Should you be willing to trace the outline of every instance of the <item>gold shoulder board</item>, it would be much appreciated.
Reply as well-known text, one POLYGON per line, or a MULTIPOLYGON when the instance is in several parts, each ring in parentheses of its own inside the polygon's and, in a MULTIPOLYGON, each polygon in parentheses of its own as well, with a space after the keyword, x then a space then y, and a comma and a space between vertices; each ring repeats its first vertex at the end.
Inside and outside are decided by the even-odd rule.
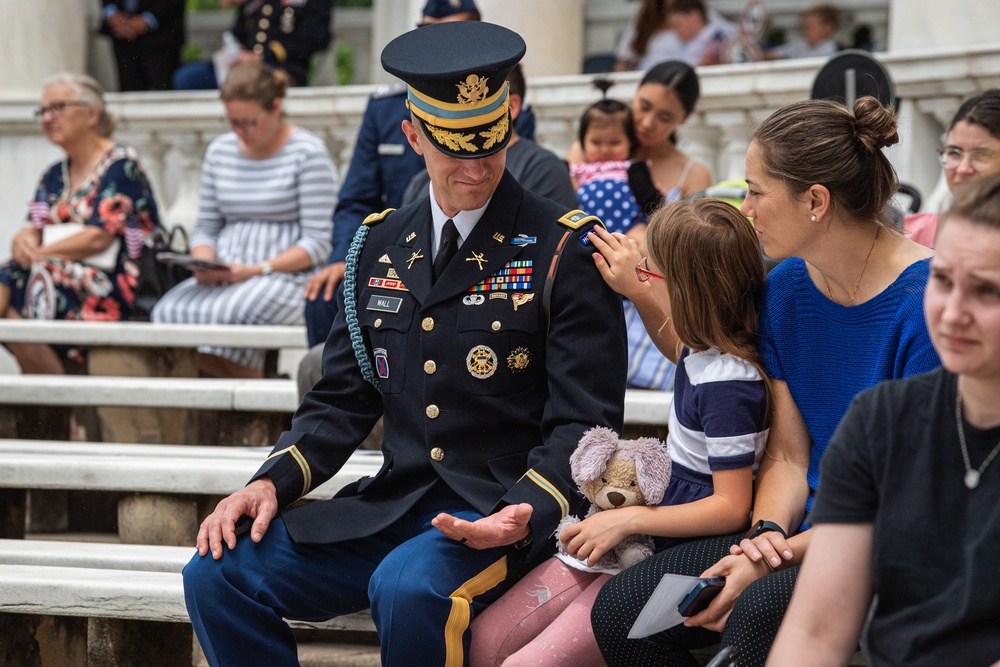
POLYGON ((598 224, 604 227, 603 223, 597 216, 589 215, 580 210, 574 210, 567 213, 558 220, 559 223, 571 229, 576 230, 589 223, 593 223, 598 224))
POLYGON ((365 225, 371 225, 380 222, 390 213, 396 210, 395 208, 389 208, 379 213, 373 213, 365 218, 362 224, 365 225))

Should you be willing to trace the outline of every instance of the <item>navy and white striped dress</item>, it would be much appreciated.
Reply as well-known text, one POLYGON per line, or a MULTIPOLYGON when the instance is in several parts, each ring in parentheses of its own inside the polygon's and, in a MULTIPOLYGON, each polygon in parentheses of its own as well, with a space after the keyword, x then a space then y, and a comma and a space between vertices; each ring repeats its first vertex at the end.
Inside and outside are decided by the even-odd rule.
MULTIPOLYGON (((236 134, 230 132, 215 139, 207 148, 202 172, 199 219, 190 244, 215 246, 220 261, 256 265, 298 245, 312 258, 314 268, 298 273, 276 272, 227 286, 201 286, 192 278, 179 284, 162 297, 152 312, 152 321, 162 323, 242 324, 300 325, 304 323, 304 288, 309 276, 324 264, 331 249, 332 213, 336 203, 337 175, 324 142, 318 137, 298 127, 278 153, 266 159, 250 159, 240 151, 236 134)), ((251 368, 263 368, 264 354, 261 350, 204 347, 199 351, 219 356, 251 368)))
POLYGON ((752 364, 734 355, 723 353, 714 348, 699 352, 692 352, 685 346, 678 364, 668 424, 667 448, 672 460, 671 478, 661 505, 674 505, 691 502, 713 494, 712 471, 737 469, 752 466, 755 470, 763 453, 769 432, 764 380, 752 364))

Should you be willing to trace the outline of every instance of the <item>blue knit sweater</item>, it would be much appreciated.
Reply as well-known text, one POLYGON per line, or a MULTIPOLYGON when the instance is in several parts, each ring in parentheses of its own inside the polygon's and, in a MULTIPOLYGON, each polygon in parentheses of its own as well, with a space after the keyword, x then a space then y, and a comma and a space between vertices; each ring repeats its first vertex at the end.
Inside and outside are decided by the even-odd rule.
MULTIPOLYGON (((867 302, 853 306, 844 306, 831 301, 816 288, 802 259, 790 258, 773 270, 767 278, 760 318, 760 341, 767 372, 774 378, 786 382, 813 440, 808 473, 809 486, 814 492, 819 482, 820 462, 829 441, 854 396, 859 392, 887 379, 896 379, 929 371, 941 364, 930 340, 923 316, 923 295, 929 272, 929 258, 908 266, 888 288, 867 302)), ((811 493, 806 510, 812 509, 811 493)))

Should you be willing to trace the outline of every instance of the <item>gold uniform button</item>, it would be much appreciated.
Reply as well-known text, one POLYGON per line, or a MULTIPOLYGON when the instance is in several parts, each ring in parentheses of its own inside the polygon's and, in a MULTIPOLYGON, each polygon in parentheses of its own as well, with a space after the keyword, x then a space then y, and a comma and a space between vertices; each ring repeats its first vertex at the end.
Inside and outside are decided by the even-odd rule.
POLYGON ((263 30, 265 30, 269 28, 270 23, 268 19, 267 18, 263 18, 258 22, 258 27, 263 30))
POLYGON ((273 9, 270 5, 266 5, 262 7, 262 13, 266 16, 270 16, 272 13, 273 9))
POLYGON ((440 447, 436 447, 431 450, 430 455, 433 460, 438 462, 442 461, 445 456, 445 452, 440 447))
POLYGON ((421 326, 423 330, 428 332, 432 331, 435 325, 434 319, 430 317, 426 317, 421 321, 421 326))
POLYGON ((253 48, 254 53, 259 55, 263 54, 264 48, 261 44, 256 44, 253 48))
POLYGON ((435 419, 439 416, 440 412, 438 406, 432 404, 426 407, 425 414, 431 419, 435 419))
POLYGON ((381 318, 377 318, 374 322, 373 324, 375 328, 377 328, 381 327, 383 321, 381 318))
POLYGON ((256 35, 256 41, 262 43, 266 41, 267 39, 267 34, 263 31, 259 31, 256 35))
POLYGON ((424 364, 424 370, 426 374, 430 375, 436 373, 436 363, 432 360, 427 360, 424 364))
POLYGON ((492 324, 492 330, 494 331, 498 331, 500 330, 502 326, 500 321, 494 321, 492 324))

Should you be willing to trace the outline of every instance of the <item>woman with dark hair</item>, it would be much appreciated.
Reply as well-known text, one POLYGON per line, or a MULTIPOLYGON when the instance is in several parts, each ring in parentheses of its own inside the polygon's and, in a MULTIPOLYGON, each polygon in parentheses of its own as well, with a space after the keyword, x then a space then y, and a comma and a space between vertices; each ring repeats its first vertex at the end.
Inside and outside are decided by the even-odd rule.
MULTIPOLYGON (((630 183, 638 201, 650 208, 707 188, 711 183, 712 176, 708 167, 685 154, 676 146, 676 131, 694 111, 700 96, 700 86, 697 74, 691 66, 679 61, 666 61, 649 68, 641 80, 631 103, 631 117, 635 138, 631 159, 646 166, 643 184, 630 183)), ((582 144, 577 140, 570 149, 566 160, 571 164, 587 162, 582 144)))
POLYGON ((803 524, 819 481, 819 465, 833 431, 857 393, 882 381, 926 372, 940 365, 922 317, 922 292, 928 276, 930 251, 892 230, 883 212, 896 189, 896 175, 882 149, 899 142, 895 115, 871 97, 861 97, 852 109, 826 100, 807 100, 777 110, 754 131, 745 166, 749 190, 741 211, 752 219, 767 256, 787 259, 768 275, 760 312, 760 346, 768 375, 772 378, 771 431, 759 469, 750 531, 693 541, 666 550, 614 577, 600 592, 591 615, 596 637, 605 659, 612 665, 696 665, 688 649, 720 644, 738 649, 740 667, 763 665, 789 601, 801 560, 812 536, 803 524), (665 573, 725 577, 726 585, 707 609, 679 625, 644 639, 628 639, 629 629, 665 573))
MULTIPOLYGON (((63 150, 66 156, 44 173, 29 207, 24 226, 12 237, 11 260, 0 266, 0 316, 11 318, 102 320, 124 320, 131 317, 139 271, 137 262, 146 236, 160 223, 152 190, 135 150, 111 138, 115 123, 106 108, 102 87, 88 75, 62 72, 45 79, 39 108, 35 112, 48 139, 63 150)), ((42 343, 8 343, 24 373, 63 373, 62 356, 82 361, 78 348, 56 350, 42 343)))
MULTIPOLYGON (((939 153, 948 189, 953 193, 965 185, 982 177, 1000 173, 1000 89, 993 88, 972 96, 963 102, 949 124, 945 144, 939 153)), ((939 213, 918 213, 904 217, 904 227, 914 241, 933 248, 939 222, 939 213)))
MULTIPOLYGON (((705 189, 711 184, 712 176, 708 167, 682 152, 676 145, 676 131, 694 111, 700 95, 700 84, 694 69, 681 61, 667 61, 654 66, 642 78, 631 103, 630 115, 634 139, 628 170, 628 185, 639 207, 639 214, 628 234, 639 242, 641 254, 645 254, 644 235, 646 217, 657 207, 705 189)), ((629 360, 628 383, 630 387, 664 390, 672 386, 674 367, 658 350, 647 334, 647 325, 630 301, 625 301, 625 307, 629 341, 629 360)), ((586 162, 586 155, 580 141, 571 148, 568 158, 572 170, 574 164, 586 162)))
MULTIPOLYGON (((230 131, 214 140, 207 149, 202 172, 199 219, 191 240, 191 254, 197 258, 224 263, 225 268, 194 270, 194 276, 165 293, 152 311, 152 321, 160 323, 246 324, 304 324, 303 290, 311 273, 324 262, 330 250, 333 208, 336 202, 336 172, 322 139, 286 121, 282 107, 288 83, 286 75, 254 60, 234 65, 222 86, 220 93, 230 131)), ((200 348, 199 367, 207 375, 225 377, 262 377, 265 356, 261 350, 237 348, 200 348)))
POLYGON ((1000 177, 993 174, 958 191, 953 207, 942 217, 924 299, 924 314, 931 338, 943 364, 941 369, 862 392, 855 400, 833 438, 824 461, 815 509, 812 545, 769 662, 774 665, 844 664, 853 652, 874 596, 878 596, 865 642, 867 665, 957 664, 984 667, 1000 661, 1000 589, 986 584, 1000 554, 1000 467, 994 460, 1000 451, 1000 209, 1000 177))

